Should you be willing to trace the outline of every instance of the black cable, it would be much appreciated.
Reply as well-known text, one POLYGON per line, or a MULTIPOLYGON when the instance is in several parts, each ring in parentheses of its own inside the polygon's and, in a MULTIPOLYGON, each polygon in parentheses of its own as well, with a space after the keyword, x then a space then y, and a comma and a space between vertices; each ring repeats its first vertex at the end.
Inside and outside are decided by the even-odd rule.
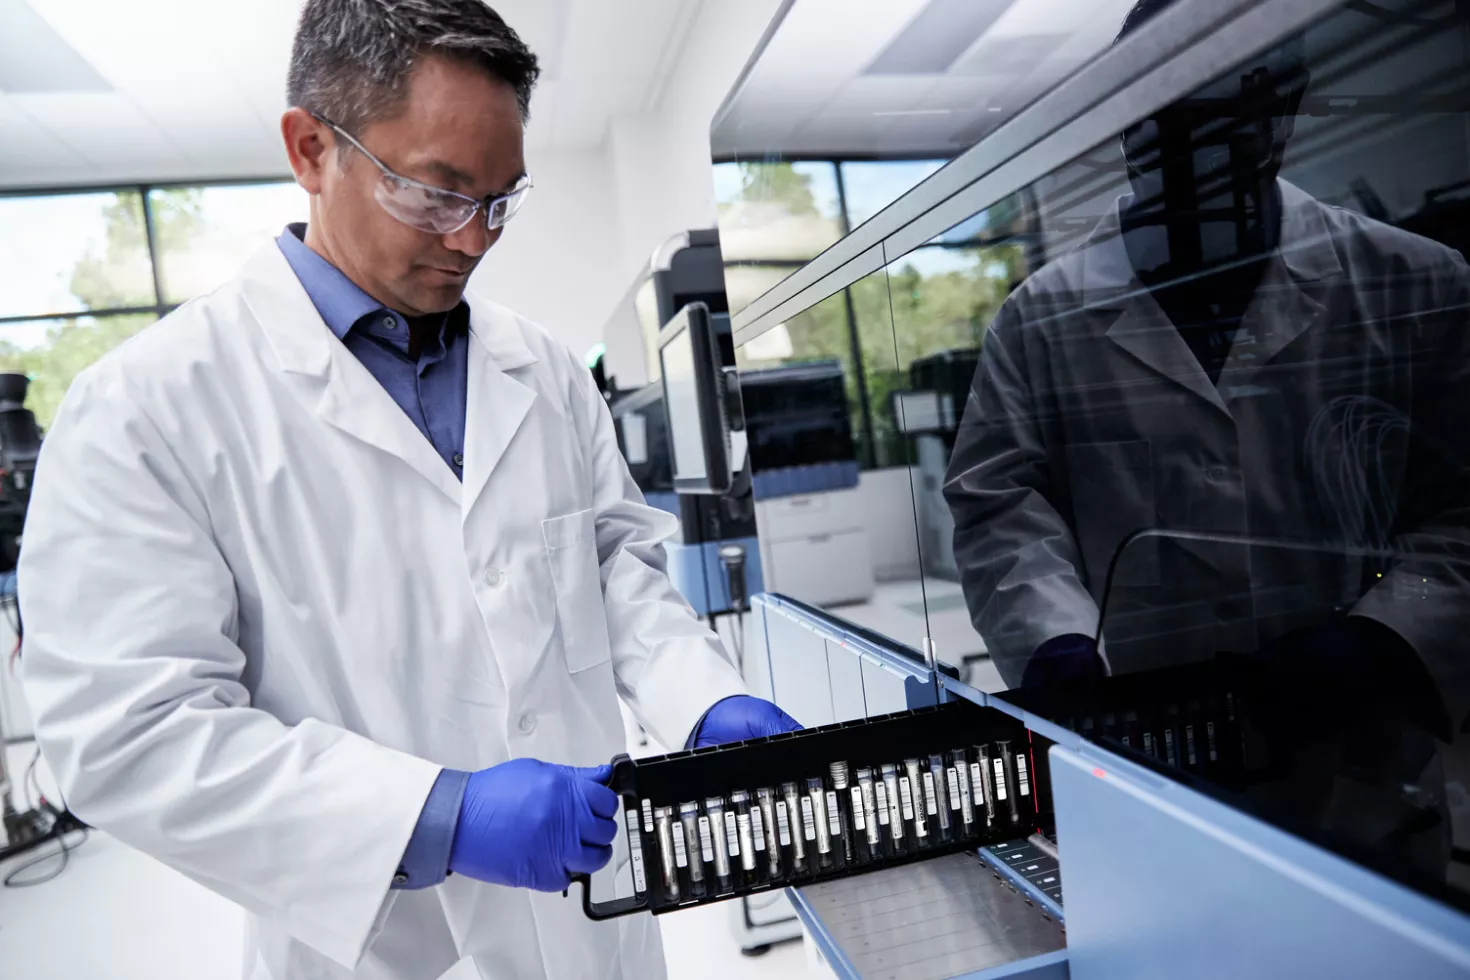
POLYGON ((59 846, 59 850, 46 853, 34 857, 11 870, 0 883, 7 888, 18 888, 31 887, 49 882, 60 876, 68 868, 71 852, 89 840, 89 829, 80 827, 81 839, 74 845, 68 845, 65 834, 77 832, 73 831, 63 832, 55 838, 59 846), (57 867, 48 874, 25 880, 17 880, 18 876, 40 864, 60 857, 60 861, 57 867))
POLYGON ((38 778, 36 774, 38 764, 41 756, 41 752, 38 746, 28 767, 24 782, 24 786, 27 802, 26 809, 31 810, 44 803, 44 795, 41 790, 38 778), (35 798, 31 796, 33 787, 35 792, 35 798))

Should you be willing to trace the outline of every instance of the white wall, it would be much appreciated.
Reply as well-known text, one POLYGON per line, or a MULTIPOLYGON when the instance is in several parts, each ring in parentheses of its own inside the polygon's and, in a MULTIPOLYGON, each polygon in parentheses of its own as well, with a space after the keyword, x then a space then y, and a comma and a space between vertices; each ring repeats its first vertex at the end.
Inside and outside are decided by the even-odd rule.
POLYGON ((550 151, 527 157, 535 186, 522 209, 471 280, 470 291, 504 305, 547 328, 580 356, 599 340, 608 307, 607 297, 623 287, 615 263, 616 212, 603 151, 550 151))
POLYGON ((680 231, 713 226, 716 218, 710 167, 709 128, 713 114, 733 84, 779 6, 781 0, 702 0, 678 59, 648 112, 611 119, 604 144, 592 151, 533 154, 527 161, 536 185, 532 196, 472 281, 472 290, 539 322, 580 355, 601 339, 604 325, 657 246, 680 231))

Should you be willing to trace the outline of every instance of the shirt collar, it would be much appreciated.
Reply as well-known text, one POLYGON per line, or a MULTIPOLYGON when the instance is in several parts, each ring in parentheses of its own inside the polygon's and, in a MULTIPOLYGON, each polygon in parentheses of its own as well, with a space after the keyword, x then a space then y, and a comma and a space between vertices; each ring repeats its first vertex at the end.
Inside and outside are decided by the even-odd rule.
POLYGON ((296 223, 288 226, 277 240, 278 246, 328 328, 340 339, 344 338, 354 325, 365 316, 386 310, 384 306, 366 293, 338 269, 304 243, 306 224, 296 223))

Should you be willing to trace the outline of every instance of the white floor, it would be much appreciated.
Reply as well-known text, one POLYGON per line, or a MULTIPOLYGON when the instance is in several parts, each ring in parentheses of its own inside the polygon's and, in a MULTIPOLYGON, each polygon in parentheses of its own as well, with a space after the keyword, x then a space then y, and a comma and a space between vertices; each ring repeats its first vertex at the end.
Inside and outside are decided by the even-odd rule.
MULTIPOLYGON (((176 872, 104 834, 97 833, 72 854, 69 868, 55 880, 32 888, 0 889, 0 977, 22 980, 237 980, 241 975, 242 924, 239 909, 176 872)), ((806 957, 799 942, 783 944, 760 958, 743 958, 730 932, 724 904, 675 913, 661 919, 670 977, 721 980, 781 980, 809 976, 806 957)), ((16 745, 7 753, 18 788, 34 751, 30 745, 16 745)), ((43 792, 55 792, 42 764, 40 771, 43 792)), ((25 799, 24 789, 17 789, 17 806, 25 799)), ((462 971, 451 971, 450 977, 461 980, 462 971)), ((0 878, 10 869, 0 864, 0 878)))

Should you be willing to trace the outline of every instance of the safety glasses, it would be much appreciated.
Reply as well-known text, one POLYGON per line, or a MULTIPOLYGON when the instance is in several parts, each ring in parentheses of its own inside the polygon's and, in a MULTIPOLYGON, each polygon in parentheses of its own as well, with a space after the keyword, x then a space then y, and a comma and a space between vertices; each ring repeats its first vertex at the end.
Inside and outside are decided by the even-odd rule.
POLYGON ((335 123, 313 112, 314 117, 348 142, 380 169, 381 176, 374 190, 375 199, 388 214, 406 225, 430 234, 449 235, 467 226, 479 211, 484 210, 488 229, 499 229, 515 216, 532 186, 529 176, 523 176, 512 190, 505 194, 478 200, 449 190, 438 188, 397 174, 379 160, 356 139, 335 123))

